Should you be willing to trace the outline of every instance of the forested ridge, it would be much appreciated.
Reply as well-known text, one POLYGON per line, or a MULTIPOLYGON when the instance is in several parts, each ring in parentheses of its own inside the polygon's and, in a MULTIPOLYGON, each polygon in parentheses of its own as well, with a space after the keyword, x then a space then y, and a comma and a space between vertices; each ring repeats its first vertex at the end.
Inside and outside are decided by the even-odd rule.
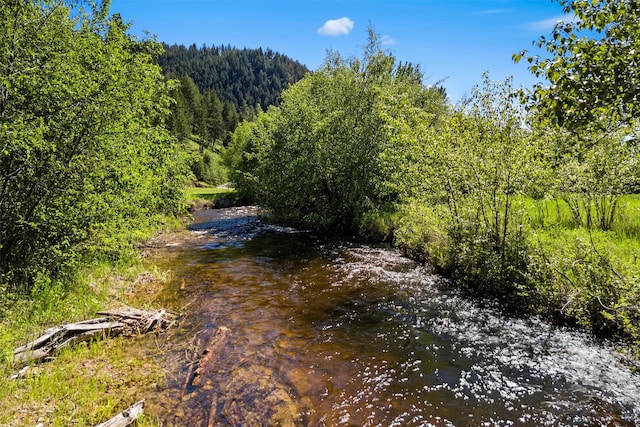
POLYGON ((219 152, 230 143, 232 133, 240 121, 253 119, 258 111, 278 103, 282 91, 302 78, 309 70, 300 63, 269 49, 240 49, 229 46, 188 46, 163 44, 163 53, 157 60, 166 76, 180 83, 170 91, 174 101, 171 105, 167 125, 170 132, 182 144, 190 155, 190 168, 197 180, 219 185, 227 180, 227 173, 221 162, 219 152))
POLYGON ((261 49, 237 48, 226 45, 197 47, 194 43, 190 46, 163 44, 164 52, 158 59, 158 63, 167 75, 181 77, 185 75, 190 76, 202 94, 214 90, 222 102, 232 102, 240 112, 247 107, 255 108, 259 105, 264 108, 277 103, 282 90, 301 79, 309 70, 301 63, 271 49, 261 49))

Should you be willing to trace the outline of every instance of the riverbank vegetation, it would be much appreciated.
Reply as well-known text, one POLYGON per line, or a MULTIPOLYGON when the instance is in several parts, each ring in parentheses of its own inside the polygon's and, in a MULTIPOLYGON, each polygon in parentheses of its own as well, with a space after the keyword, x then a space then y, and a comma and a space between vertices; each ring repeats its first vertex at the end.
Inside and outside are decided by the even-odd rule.
MULTIPOLYGON (((532 72, 544 75, 552 84, 549 89, 540 86, 529 92, 512 87, 511 81, 494 82, 487 73, 466 101, 455 107, 448 105, 445 91, 436 85, 424 86, 419 68, 402 62, 382 49, 372 28, 362 58, 343 58, 331 52, 321 68, 284 92, 281 104, 238 126, 226 155, 233 181, 240 193, 271 209, 278 218, 307 227, 391 241, 413 256, 426 259, 460 286, 475 294, 499 300, 504 308, 523 313, 537 313, 565 324, 579 325, 604 336, 618 336, 640 344, 640 230, 638 190, 640 182, 637 103, 637 76, 616 70, 616 65, 638 57, 637 10, 624 10, 615 3, 561 2, 579 21, 556 27, 551 40, 542 38, 538 46, 546 48, 553 59, 528 58, 532 72), (609 86, 597 85, 598 77, 610 82, 627 79, 613 100, 609 86), (584 103, 583 90, 593 97, 596 90, 604 90, 599 103, 584 103), (610 57, 611 68, 597 77, 601 57, 610 57), (625 46, 624 52, 615 50, 610 44, 625 46), (591 31, 590 38, 582 37, 584 31, 591 31), (592 42, 600 34, 603 40, 592 42)), ((528 56, 523 52, 513 56, 517 60, 528 56)))
POLYGON ((50 281, 70 282, 78 266, 88 261, 114 259, 156 226, 162 215, 180 212, 183 187, 188 174, 183 154, 165 129, 164 120, 169 103, 168 85, 154 59, 160 52, 154 42, 136 40, 127 35, 127 27, 117 15, 108 16, 108 3, 72 10, 62 2, 41 3, 9 1, 0 6, 0 21, 2 25, 0 73, 0 117, 2 129, 0 148, 0 280, 4 294, 14 292, 26 294, 51 286, 50 281))
MULTIPOLYGON (((144 307, 151 303, 142 296, 132 296, 136 289, 158 286, 168 280, 168 275, 140 262, 115 268, 111 264, 91 265, 81 272, 83 279, 77 279, 72 290, 60 285, 33 293, 33 297, 16 299, 4 306, 0 323, 0 425, 96 425, 109 419, 135 402, 145 398, 145 393, 163 384, 165 379, 160 363, 162 350, 150 351, 147 338, 117 338, 80 344, 56 353, 55 361, 19 370, 12 362, 12 350, 41 335, 46 328, 66 323, 70 320, 84 320, 96 317, 96 313, 108 307, 116 308, 126 304, 144 307)), ((143 416, 138 422, 139 427, 161 425, 148 416, 143 416)))
POLYGON ((135 39, 127 34, 128 26, 116 15, 108 14, 109 2, 66 3, 60 2, 7 1, 0 2, 0 409, 0 424, 36 425, 40 417, 55 425, 92 425, 105 420, 136 400, 121 402, 136 393, 134 386, 146 387, 162 378, 149 360, 128 354, 123 342, 95 344, 62 352, 55 362, 20 380, 10 380, 12 350, 41 334, 45 327, 92 318, 98 310, 127 302, 128 286, 153 274, 144 273, 137 246, 163 227, 170 227, 176 214, 183 210, 183 188, 190 175, 184 151, 166 131, 165 120, 170 104, 169 90, 174 83, 165 79, 155 59, 163 48, 152 41, 135 39))

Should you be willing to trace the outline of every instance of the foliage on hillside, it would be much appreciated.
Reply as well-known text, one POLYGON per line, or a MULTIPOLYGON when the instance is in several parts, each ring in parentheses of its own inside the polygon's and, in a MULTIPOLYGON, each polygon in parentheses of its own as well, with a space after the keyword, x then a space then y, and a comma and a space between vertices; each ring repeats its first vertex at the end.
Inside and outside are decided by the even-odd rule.
POLYGON ((188 46, 163 44, 163 53, 156 59, 167 77, 180 83, 170 91, 175 102, 171 103, 168 127, 172 135, 182 144, 190 158, 190 167, 197 180, 219 185, 227 180, 226 170, 222 164, 220 154, 231 140, 231 135, 241 120, 253 120, 258 113, 279 101, 282 91, 302 78, 309 70, 300 63, 270 49, 240 49, 229 46, 188 46))
POLYGON ((220 157, 219 151, 230 142, 232 133, 241 119, 234 105, 230 102, 222 103, 214 90, 202 94, 191 78, 185 75, 174 81, 175 85, 170 91, 170 95, 173 99, 167 121, 167 128, 188 155, 190 168, 196 179, 213 184, 220 184, 226 182, 227 174, 220 157))
POLYGON ((258 105, 264 109, 277 103, 282 90, 301 79, 309 71, 305 66, 283 54, 275 52, 270 49, 240 49, 229 46, 202 46, 198 48, 195 44, 188 47, 181 45, 164 45, 164 53, 157 59, 166 74, 180 77, 189 76, 203 94, 214 90, 223 103, 231 102, 243 115, 246 109, 254 110, 258 105))
POLYGON ((163 123, 170 103, 167 84, 155 59, 161 47, 149 41, 139 41, 127 35, 127 27, 117 15, 109 16, 109 2, 88 3, 87 10, 70 8, 63 0, 45 2, 9 0, 0 4, 0 184, 0 290, 30 292, 34 286, 46 286, 50 281, 70 271, 89 255, 93 257, 113 257, 152 224, 158 214, 177 211, 186 170, 163 123))

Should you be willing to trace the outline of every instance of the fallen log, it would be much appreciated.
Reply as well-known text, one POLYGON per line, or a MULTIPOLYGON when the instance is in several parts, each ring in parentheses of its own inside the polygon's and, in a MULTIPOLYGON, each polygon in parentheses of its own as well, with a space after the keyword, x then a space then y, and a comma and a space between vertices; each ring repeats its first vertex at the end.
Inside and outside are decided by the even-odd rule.
POLYGON ((211 370, 214 368, 224 346, 231 336, 230 330, 226 326, 221 326, 216 331, 213 337, 205 349, 199 362, 197 367, 194 372, 193 376, 192 385, 200 385, 204 376, 211 370))
POLYGON ((182 400, 176 412, 181 421, 174 424, 187 425, 195 427, 210 427, 222 425, 234 426, 230 423, 221 424, 218 414, 217 402, 218 394, 214 391, 222 363, 225 359, 225 353, 231 344, 232 336, 230 329, 225 326, 220 326, 212 334, 210 330, 201 331, 195 336, 192 344, 193 350, 191 362, 182 387, 182 400), (207 398, 212 392, 213 400, 207 398))
POLYGON ((14 354, 18 354, 26 351, 30 349, 36 349, 41 347, 52 339, 58 333, 64 329, 61 327, 48 328, 43 335, 34 341, 24 346, 18 348, 14 350, 14 354))
POLYGON ((131 424, 136 420, 143 414, 144 410, 144 400, 143 400, 136 403, 109 420, 96 426, 97 427, 125 427, 131 424))
POLYGON ((87 341, 102 339, 121 335, 129 336, 168 329, 176 316, 164 310, 158 311, 147 311, 126 307, 118 310, 99 312, 102 317, 68 324, 47 329, 42 336, 31 342, 14 350, 13 364, 23 366, 31 363, 35 364, 51 359, 55 353, 65 348, 87 341))
POLYGON ((196 359, 190 364, 190 368, 186 376, 182 389, 184 395, 188 394, 188 389, 193 386, 200 386, 206 373, 212 369, 220 355, 225 345, 229 340, 231 336, 231 331, 225 326, 218 327, 213 336, 205 342, 203 337, 198 334, 194 340, 195 354, 196 359))

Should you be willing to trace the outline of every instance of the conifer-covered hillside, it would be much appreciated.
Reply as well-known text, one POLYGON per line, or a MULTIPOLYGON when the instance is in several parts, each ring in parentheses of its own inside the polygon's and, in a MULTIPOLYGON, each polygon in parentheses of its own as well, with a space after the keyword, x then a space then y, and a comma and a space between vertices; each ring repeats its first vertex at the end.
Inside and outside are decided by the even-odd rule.
POLYGON ((201 93, 205 93, 214 90, 222 102, 231 102, 241 111, 246 107, 255 107, 259 104, 263 109, 277 103, 278 98, 283 89, 301 79, 309 70, 301 63, 270 49, 240 49, 229 46, 203 46, 199 48, 194 44, 190 46, 164 44, 165 52, 157 59, 165 74, 178 78, 187 75, 194 81, 201 93))

